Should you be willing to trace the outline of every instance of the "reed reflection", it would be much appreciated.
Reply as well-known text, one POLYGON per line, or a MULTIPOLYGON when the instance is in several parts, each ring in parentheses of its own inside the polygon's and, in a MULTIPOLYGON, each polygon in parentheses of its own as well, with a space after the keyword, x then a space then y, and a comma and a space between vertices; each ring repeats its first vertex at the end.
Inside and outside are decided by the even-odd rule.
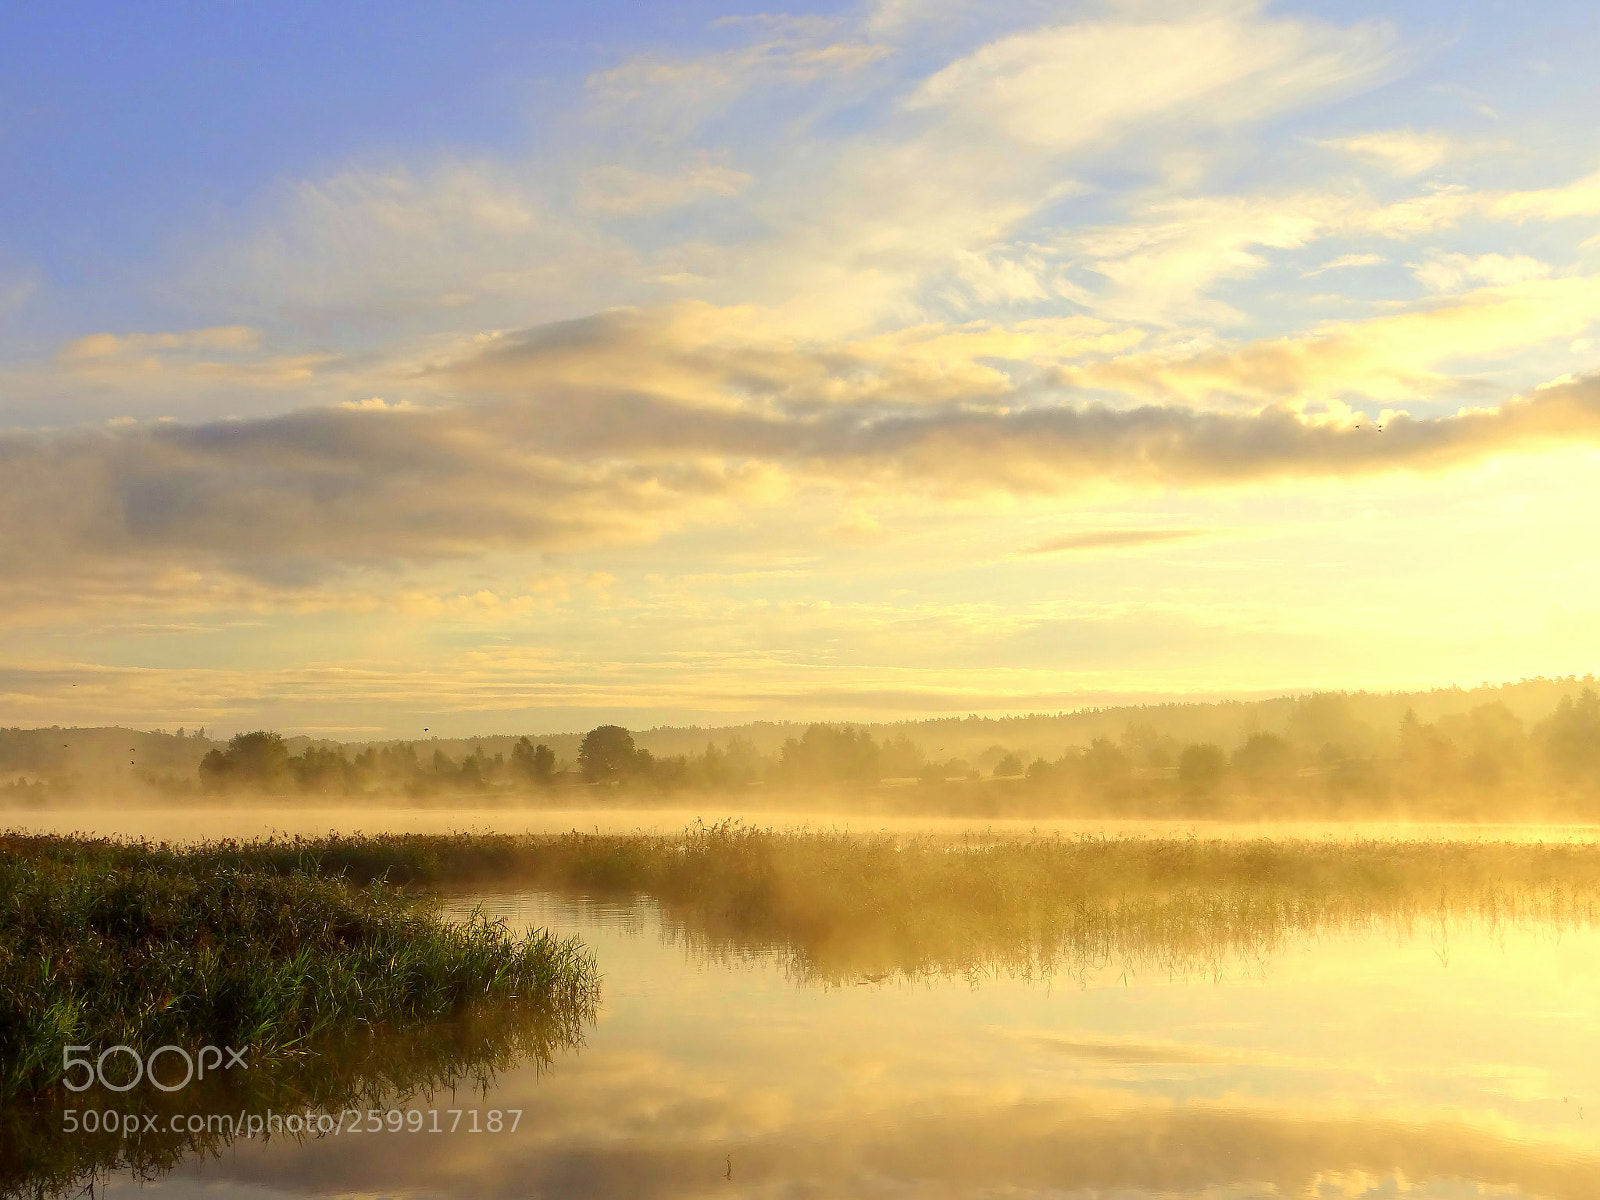
POLYGON ((319 1119, 351 1110, 390 1110, 416 1104, 471 1104, 489 1095, 500 1077, 511 1070, 537 1078, 559 1054, 580 1047, 594 1021, 597 993, 571 991, 535 1009, 511 1005, 472 1014, 470 1018, 418 1028, 362 1030, 320 1040, 314 1045, 274 1052, 248 1070, 206 1080, 171 1094, 145 1086, 121 1093, 96 1085, 78 1095, 59 1089, 0 1105, 0 1196, 8 1200, 42 1200, 81 1193, 116 1176, 151 1181, 193 1158, 217 1158, 242 1140, 298 1144, 318 1136, 319 1119), (82 1116, 89 1110, 100 1115, 88 1129, 82 1116), (117 1113, 114 1129, 102 1114, 117 1113))

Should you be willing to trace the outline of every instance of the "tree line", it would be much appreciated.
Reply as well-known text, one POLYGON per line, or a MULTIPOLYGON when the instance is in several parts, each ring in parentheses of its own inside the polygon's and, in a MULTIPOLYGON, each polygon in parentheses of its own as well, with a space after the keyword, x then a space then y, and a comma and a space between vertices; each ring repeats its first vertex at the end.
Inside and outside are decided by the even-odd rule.
POLYGON ((548 745, 523 736, 507 754, 420 752, 413 742, 370 746, 350 756, 342 747, 313 745, 294 755, 277 732, 241 733, 200 760, 199 785, 208 792, 234 791, 433 794, 538 792, 571 789, 640 793, 822 790, 922 810, 1281 815, 1297 810, 1416 808, 1468 816, 1487 806, 1537 798, 1587 809, 1600 795, 1600 694, 1588 687, 1530 726, 1498 702, 1426 722, 1408 709, 1392 732, 1375 729, 1339 693, 1311 697, 1292 713, 1283 729, 1252 731, 1233 744, 1181 741, 1150 723, 1130 722, 1118 737, 1098 737, 1049 757, 997 744, 972 758, 928 753, 902 733, 877 738, 864 726, 814 723, 766 755, 738 736, 694 754, 658 755, 641 747, 627 728, 604 724, 584 734, 574 760, 563 763, 548 745))

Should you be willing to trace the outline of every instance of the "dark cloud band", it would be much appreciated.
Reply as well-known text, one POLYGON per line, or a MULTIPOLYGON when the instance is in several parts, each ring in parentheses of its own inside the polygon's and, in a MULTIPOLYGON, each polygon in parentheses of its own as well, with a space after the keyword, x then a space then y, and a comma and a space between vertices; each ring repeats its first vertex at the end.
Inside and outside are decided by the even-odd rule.
POLYGON ((65 578, 107 564, 229 569, 262 578, 313 577, 351 564, 410 561, 645 538, 667 525, 693 519, 697 506, 738 501, 756 478, 774 473, 841 486, 873 478, 935 493, 1014 492, 1061 494, 1093 481, 1192 487, 1260 480, 1433 470, 1501 454, 1600 440, 1600 379, 1590 378, 1536 392, 1495 409, 1350 427, 1320 424, 1279 408, 1252 414, 1204 412, 1180 407, 1018 406, 942 404, 741 408, 696 405, 645 392, 556 385, 425 411, 317 409, 264 419, 55 432, 16 432, 0 436, 0 566, 10 578, 65 578))

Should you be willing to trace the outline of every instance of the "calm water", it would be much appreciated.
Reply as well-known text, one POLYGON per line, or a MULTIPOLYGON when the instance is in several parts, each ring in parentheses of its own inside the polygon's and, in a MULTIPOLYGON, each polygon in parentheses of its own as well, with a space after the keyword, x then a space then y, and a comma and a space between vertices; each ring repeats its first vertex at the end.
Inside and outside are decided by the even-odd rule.
POLYGON ((705 953, 687 944, 648 906, 621 907, 519 892, 457 898, 455 912, 481 903, 516 926, 544 925, 579 934, 595 949, 605 976, 603 1008, 582 1049, 558 1055, 549 1071, 512 1070, 485 1095, 436 1096, 405 1107, 523 1110, 517 1132, 348 1134, 301 1142, 238 1141, 220 1159, 186 1165, 150 1184, 112 1183, 113 1196, 229 1197, 440 1196, 497 1197, 1048 1197, 1078 1200, 1308 1198, 1600 1197, 1600 935, 1593 931, 1439 929, 1325 937, 1199 979, 1127 975, 1114 963, 1082 980, 865 980, 832 989, 799 985, 762 951, 705 953))

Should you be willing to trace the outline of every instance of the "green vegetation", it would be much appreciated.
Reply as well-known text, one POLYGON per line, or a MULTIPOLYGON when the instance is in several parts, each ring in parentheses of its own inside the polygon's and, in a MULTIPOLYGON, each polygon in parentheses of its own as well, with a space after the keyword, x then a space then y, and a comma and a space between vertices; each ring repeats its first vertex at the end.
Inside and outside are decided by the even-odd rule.
POLYGON ((242 861, 362 880, 380 878, 434 888, 517 884, 579 895, 650 899, 683 936, 703 946, 734 953, 760 948, 784 955, 799 978, 835 981, 888 973, 1005 971, 1026 974, 1078 973, 1111 962, 1141 970, 1206 971, 1232 959, 1269 953, 1296 935, 1380 926, 1399 929, 1453 922, 1588 924, 1600 918, 1600 846, 1491 843, 1142 840, 1087 838, 948 839, 766 831, 725 823, 671 835, 407 835, 219 845, 204 851, 221 864, 242 861))
POLYGON ((540 933, 515 941, 499 926, 480 920, 455 925, 439 919, 426 902, 367 871, 360 882, 341 876, 330 861, 311 860, 282 844, 264 848, 225 843, 191 850, 75 839, 5 835, 0 844, 0 1098, 38 1092, 61 1079, 63 1045, 250 1045, 259 1054, 313 1047, 359 1025, 405 1030, 442 1022, 470 1021, 488 1007, 513 1012, 562 1036, 576 1032, 595 1001, 597 979, 593 961, 579 945, 540 933))

